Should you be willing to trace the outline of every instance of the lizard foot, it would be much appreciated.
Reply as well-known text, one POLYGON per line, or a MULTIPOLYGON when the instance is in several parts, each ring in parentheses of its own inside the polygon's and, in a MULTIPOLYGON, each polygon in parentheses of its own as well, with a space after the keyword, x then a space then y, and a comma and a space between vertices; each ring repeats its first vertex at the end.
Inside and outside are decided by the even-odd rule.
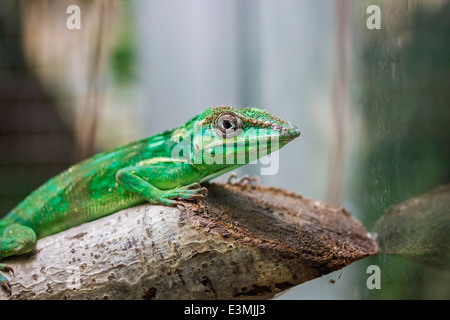
POLYGON ((192 183, 192 184, 185 186, 179 187, 174 190, 175 195, 176 193, 176 198, 190 200, 200 199, 204 200, 205 199, 208 192, 207 188, 203 187, 198 183, 192 183))
POLYGON ((198 200, 198 199, 202 200, 206 199, 206 196, 208 192, 207 188, 203 187, 198 183, 193 183, 186 186, 181 186, 174 189, 170 190, 163 191, 162 195, 158 198, 158 202, 166 205, 173 206, 182 205, 182 201, 178 201, 175 199, 182 200, 198 200))
MULTIPOLYGON (((7 278, 1 274, 0 275, 0 286, 4 289, 11 295, 11 285, 7 278)), ((9 272, 11 272, 14 276, 14 272, 12 268, 6 265, 0 264, 0 271, 9 272)))
POLYGON ((259 183, 260 182, 260 178, 257 176, 251 177, 247 174, 242 177, 243 178, 237 179, 238 178, 237 174, 233 172, 230 175, 226 182, 226 184, 233 184, 242 185, 249 184, 251 185, 255 183, 259 183), (234 181, 232 181, 236 179, 238 180, 234 181))

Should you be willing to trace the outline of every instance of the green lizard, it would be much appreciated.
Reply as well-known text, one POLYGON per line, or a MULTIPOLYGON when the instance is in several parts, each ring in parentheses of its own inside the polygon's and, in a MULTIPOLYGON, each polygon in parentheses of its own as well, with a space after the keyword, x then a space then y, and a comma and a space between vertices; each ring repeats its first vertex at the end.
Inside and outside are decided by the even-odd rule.
MULTIPOLYGON (((181 204, 180 200, 204 199, 207 189, 199 185, 282 147, 300 135, 296 127, 278 118, 263 110, 255 108, 235 109, 231 107, 217 107, 208 109, 179 128, 149 137, 96 155, 75 165, 51 179, 33 192, 0 221, 0 258, 27 253, 33 249, 38 239, 147 201, 153 204, 172 206, 181 204), (263 146, 267 146, 267 150, 262 150, 263 146)), ((0 285, 11 293, 10 284, 6 277, 0 273, 0 285)), ((0 263, 0 270, 13 272, 12 268, 0 263)))

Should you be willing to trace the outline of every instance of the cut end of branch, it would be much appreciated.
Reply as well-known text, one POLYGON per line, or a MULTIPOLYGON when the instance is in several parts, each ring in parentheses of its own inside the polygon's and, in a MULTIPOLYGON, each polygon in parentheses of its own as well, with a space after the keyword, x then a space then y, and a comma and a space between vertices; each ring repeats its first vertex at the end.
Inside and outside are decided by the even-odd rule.
POLYGON ((285 258, 299 259, 322 275, 342 268, 359 259, 377 253, 377 246, 364 226, 347 211, 340 207, 327 204, 321 201, 308 199, 292 192, 281 189, 248 185, 212 184, 208 186, 209 192, 209 199, 203 207, 190 207, 198 216, 207 217, 211 224, 225 235, 232 235, 238 242, 247 243, 259 248, 276 252, 285 258))

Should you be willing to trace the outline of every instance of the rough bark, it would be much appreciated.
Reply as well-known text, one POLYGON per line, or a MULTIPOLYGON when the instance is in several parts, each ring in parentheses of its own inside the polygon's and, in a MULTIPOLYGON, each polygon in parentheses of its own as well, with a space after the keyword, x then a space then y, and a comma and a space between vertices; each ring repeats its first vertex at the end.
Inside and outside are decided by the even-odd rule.
POLYGON ((12 296, 1 291, 0 298, 25 299, 222 299, 269 298, 286 289, 344 267, 358 259, 377 253, 377 247, 365 228, 344 209, 317 201, 303 198, 299 195, 279 189, 248 185, 210 184, 207 200, 200 203, 187 203, 184 208, 172 208, 147 204, 131 208, 39 240, 35 250, 27 255, 9 258, 4 262, 14 268, 15 276, 9 275, 12 286, 12 296))

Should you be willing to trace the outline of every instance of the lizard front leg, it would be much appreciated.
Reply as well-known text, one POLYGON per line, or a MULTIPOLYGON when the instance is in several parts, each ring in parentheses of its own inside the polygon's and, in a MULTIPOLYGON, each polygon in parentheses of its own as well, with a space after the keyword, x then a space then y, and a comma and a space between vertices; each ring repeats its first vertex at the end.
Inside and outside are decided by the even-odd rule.
POLYGON ((196 168, 189 164, 178 161, 170 161, 164 158, 159 160, 151 159, 140 163, 135 166, 124 168, 118 171, 116 175, 117 181, 128 191, 142 196, 151 203, 171 206, 175 206, 180 203, 176 199, 185 199, 189 200, 196 199, 203 199, 208 189, 202 188, 198 182, 200 176, 200 172, 196 168))

